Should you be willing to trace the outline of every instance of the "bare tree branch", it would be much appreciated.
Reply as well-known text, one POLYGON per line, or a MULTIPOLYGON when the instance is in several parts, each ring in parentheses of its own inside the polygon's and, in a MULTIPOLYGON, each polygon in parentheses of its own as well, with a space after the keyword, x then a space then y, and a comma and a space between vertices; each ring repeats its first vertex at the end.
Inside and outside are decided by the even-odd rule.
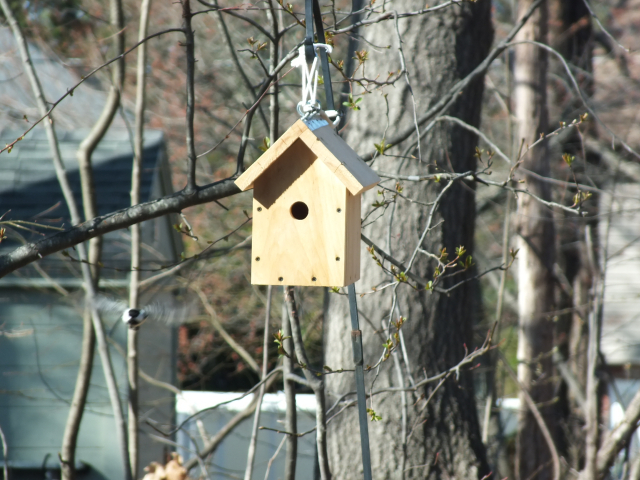
POLYGON ((637 429, 640 418, 640 391, 637 391, 626 410, 622 422, 614 429, 605 434, 597 454, 596 467, 597 474, 596 478, 603 478, 614 461, 617 455, 626 445, 630 435, 637 429))
MULTIPOLYGON (((87 136, 81 143, 76 154, 78 161, 85 218, 94 218, 98 213, 92 162, 93 152, 108 130, 119 108, 124 81, 124 19, 121 0, 111 0, 109 4, 110 8, 110 24, 115 33, 112 37, 113 49, 118 60, 111 65, 111 84, 107 100, 98 119, 87 136)), ((127 459, 123 463, 123 467, 129 470, 127 477, 136 478, 137 462, 132 462, 128 449, 130 440, 127 436, 116 383, 114 378, 107 378, 109 392, 121 439, 121 449, 127 449, 127 459)), ((100 270, 99 266, 102 252, 102 236, 90 239, 89 244, 89 262, 91 274, 90 278, 85 275, 84 281, 92 283, 93 288, 97 290, 99 286, 100 270)), ((101 358, 106 377, 112 376, 110 360, 103 341, 99 340, 99 346, 101 358)), ((101 322, 99 318, 92 315, 94 322, 101 322)), ((93 301, 93 295, 88 296, 90 305, 93 301)), ((96 334, 100 336, 102 332, 101 328, 96 334)), ((137 435, 133 438, 137 445, 137 435)), ((90 381, 88 377, 81 381, 90 381)), ((90 313, 93 307, 86 312, 90 313)), ((138 450, 136 445, 133 450, 138 450)), ((97 330, 95 324, 93 330, 97 330)))
MULTIPOLYGON (((138 432, 139 420, 139 378, 138 339, 139 329, 127 329, 127 345, 128 401, 128 417, 129 453, 133 478, 137 476, 139 453, 139 436, 138 432)), ((144 42, 138 52, 136 74, 136 96, 134 128, 134 155, 132 167, 131 190, 131 205, 137 205, 140 201, 140 194, 145 118, 145 86, 146 78, 147 46, 144 42)), ((129 288, 129 306, 134 309, 139 307, 141 253, 141 224, 133 224, 130 229, 131 237, 131 268, 129 288)), ((143 40, 147 35, 151 0, 142 0, 140 7, 140 12, 138 40, 143 40)))
POLYGON ((186 57, 186 137, 187 159, 187 184, 184 191, 188 193, 193 193, 196 188, 196 161, 197 157, 195 149, 194 128, 195 104, 195 41, 194 34, 191 23, 192 15, 190 4, 190 0, 181 0, 182 6, 183 28, 185 37, 186 57))
MULTIPOLYGON (((460 4, 464 0, 452 0, 433 7, 427 8, 412 12, 406 12, 398 14, 394 12, 390 12, 384 13, 372 19, 368 19, 353 23, 347 27, 337 30, 335 28, 338 25, 334 25, 334 29, 335 30, 329 31, 335 35, 346 33, 356 30, 362 26, 366 26, 381 22, 382 21, 390 20, 396 18, 404 18, 421 15, 437 11, 455 4, 460 4)), ((353 12, 354 14, 359 12, 353 12)))
MULTIPOLYGON (((284 370, 283 379, 286 402, 285 430, 293 435, 288 435, 286 440, 287 444, 285 459, 285 465, 284 480, 295 480, 295 475, 297 459, 297 449, 298 443, 296 434, 298 430, 297 423, 296 398, 294 380, 289 377, 293 376, 294 367, 293 358, 290 356, 284 356, 283 361, 283 368, 284 370)), ((287 306, 283 302, 282 309, 282 330, 284 339, 283 346, 286 352, 294 352, 290 322, 287 313, 287 306)))
MULTIPOLYGON (((257 93, 240 62, 232 38, 222 14, 222 10, 216 4, 215 6, 217 17, 221 27, 222 32, 225 38, 226 42, 231 58, 247 89, 252 95, 254 97, 254 101, 257 102, 260 95, 257 93)), ((259 110, 260 116, 267 130, 269 129, 269 124, 266 117, 259 106, 259 110)))
MULTIPOLYGON (((304 346, 302 338, 294 293, 294 287, 290 286, 285 286, 284 291, 288 314, 291 327, 292 336, 295 352, 299 362, 303 367, 303 372, 306 379, 311 385, 316 398, 316 420, 317 436, 316 436, 318 459, 321 480, 331 480, 331 474, 328 462, 327 450, 326 427, 326 412, 324 388, 324 382, 313 374, 308 368, 309 362, 304 346)), ((293 351, 288 354, 293 355, 293 351)))
POLYGON ((256 373, 260 375, 260 369, 257 363, 246 350, 246 349, 236 342, 229 334, 218 319, 215 311, 202 290, 198 287, 194 285, 192 288, 199 297, 203 305, 209 314, 210 316, 210 321, 216 330, 225 341, 240 357, 244 359, 248 366, 256 373))
MULTIPOLYGON (((272 42, 276 42, 275 36, 277 33, 277 29, 272 31, 275 33, 273 35, 259 23, 248 17, 238 14, 235 10, 239 9, 248 10, 259 9, 255 8, 247 7, 246 4, 240 7, 220 7, 211 3, 202 0, 198 0, 199 3, 208 7, 207 12, 212 11, 222 12, 242 20, 252 25, 272 42)), ((196 12, 194 15, 201 13, 206 13, 204 12, 196 12)))
POLYGON ((553 351, 553 360, 556 367, 560 373, 568 387, 576 402, 584 415, 586 412, 586 402, 585 395, 583 391, 583 388, 567 363, 558 350, 553 351))
POLYGON ((239 189, 234 182, 234 176, 205 186, 199 187, 191 194, 181 191, 174 194, 94 218, 79 224, 69 229, 17 248, 11 252, 0 255, 0 278, 17 269, 53 253, 75 246, 94 237, 127 227, 137 223, 159 217, 171 213, 178 213, 184 209, 189 207, 206 203, 240 193, 239 189))
POLYGON ((615 133, 598 115, 587 100, 575 77, 571 71, 571 69, 566 60, 557 50, 543 43, 530 40, 524 40, 516 42, 511 42, 506 46, 512 46, 520 44, 529 44, 534 45, 554 55, 562 64, 568 77, 571 81, 574 88, 580 99, 587 110, 594 118, 601 127, 605 129, 607 133, 611 136, 612 141, 616 141, 622 145, 627 152, 633 155, 638 159, 640 159, 640 153, 636 152, 630 145, 617 135, 615 133))
POLYGON ((91 311, 86 305, 83 317, 83 335, 81 345, 81 353, 76 383, 63 435, 60 457, 61 465, 61 475, 63 480, 74 480, 76 472, 75 469, 75 453, 80 425, 86 402, 87 394, 89 389, 95 351, 95 339, 94 330, 91 317, 91 311))
MULTIPOLYGON (((252 476, 256 451, 259 426, 262 402, 265 394, 265 385, 263 384, 260 388, 258 395, 258 399, 254 417, 254 421, 247 456, 247 462, 245 471, 244 480, 251 480, 252 476)), ((269 332, 272 291, 273 287, 269 285, 267 291, 267 297, 263 339, 263 353, 262 378, 266 378, 268 370, 268 349, 270 338, 269 332)))

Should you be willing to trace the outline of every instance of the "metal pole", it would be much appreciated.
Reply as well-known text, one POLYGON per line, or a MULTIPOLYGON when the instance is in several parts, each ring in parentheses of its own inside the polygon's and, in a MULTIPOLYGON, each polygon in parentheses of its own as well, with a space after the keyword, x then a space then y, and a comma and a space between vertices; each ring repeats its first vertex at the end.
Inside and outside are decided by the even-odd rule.
POLYGON ((366 397, 364 381, 363 358, 362 334, 359 328, 359 324, 357 306, 355 291, 355 284, 348 285, 348 293, 352 330, 351 334, 355 371, 357 398, 359 420, 361 441, 364 480, 372 480, 368 427, 368 421, 366 407, 366 397))

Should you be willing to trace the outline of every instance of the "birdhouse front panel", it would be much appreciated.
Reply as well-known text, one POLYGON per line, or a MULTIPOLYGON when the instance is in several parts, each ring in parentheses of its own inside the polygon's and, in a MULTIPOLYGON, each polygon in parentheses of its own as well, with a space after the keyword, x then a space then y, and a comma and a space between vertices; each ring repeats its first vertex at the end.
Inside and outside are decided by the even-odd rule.
POLYGON ((349 285, 359 279, 360 263, 359 245, 360 239, 360 205, 361 195, 352 195, 331 169, 299 138, 293 142, 262 174, 254 186, 252 256, 252 283, 268 285, 335 286, 349 285))

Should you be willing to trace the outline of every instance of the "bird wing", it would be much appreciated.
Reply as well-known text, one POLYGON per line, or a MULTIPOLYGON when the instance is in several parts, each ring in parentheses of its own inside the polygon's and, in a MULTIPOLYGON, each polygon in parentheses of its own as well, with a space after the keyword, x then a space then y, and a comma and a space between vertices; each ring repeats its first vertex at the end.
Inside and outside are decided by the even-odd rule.
MULTIPOLYGON (((154 301, 148 305, 138 307, 146 311, 149 319, 171 325, 183 324, 191 315, 191 308, 187 305, 172 306, 158 301, 154 301)), ((115 313, 121 316, 124 311, 130 308, 128 304, 121 300, 100 294, 96 296, 96 306, 98 310, 104 313, 115 313)))
POLYGON ((120 300, 110 297, 103 295, 97 295, 95 299, 96 306, 99 311, 106 313, 111 313, 115 312, 121 315, 123 311, 129 308, 127 304, 120 300))
POLYGON ((149 317, 160 322, 171 325, 176 325, 184 323, 190 316, 191 310, 189 306, 183 305, 172 306, 162 303, 156 301, 142 308, 144 308, 149 314, 149 317))

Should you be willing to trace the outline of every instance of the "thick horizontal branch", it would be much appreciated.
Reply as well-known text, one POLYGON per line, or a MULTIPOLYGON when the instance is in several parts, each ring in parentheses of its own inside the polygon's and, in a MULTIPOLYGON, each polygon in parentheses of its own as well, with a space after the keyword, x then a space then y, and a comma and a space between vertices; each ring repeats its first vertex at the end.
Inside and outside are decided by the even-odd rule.
POLYGON ((119 230, 144 221, 160 217, 172 213, 180 213, 183 209, 193 206, 211 202, 240 193, 239 189, 234 182, 234 178, 229 178, 215 183, 200 187, 190 194, 181 191, 169 196, 133 206, 86 221, 62 232, 55 233, 36 242, 23 245, 8 253, 0 255, 0 278, 22 267, 49 255, 74 246, 80 243, 113 231, 119 230))

